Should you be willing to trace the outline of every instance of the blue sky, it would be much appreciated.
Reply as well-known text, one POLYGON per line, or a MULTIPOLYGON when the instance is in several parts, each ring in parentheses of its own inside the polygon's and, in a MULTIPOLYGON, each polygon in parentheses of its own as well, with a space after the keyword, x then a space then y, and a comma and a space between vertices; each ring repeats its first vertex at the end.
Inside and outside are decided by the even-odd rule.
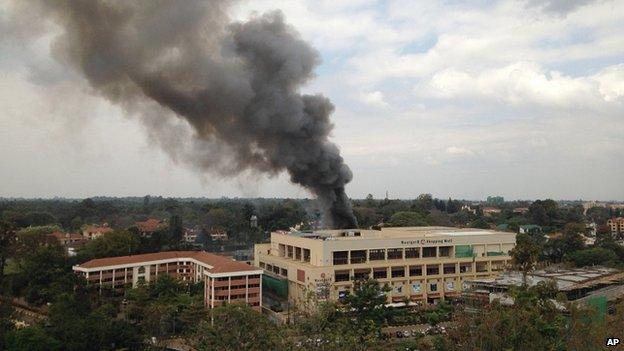
MULTIPOLYGON (((305 92, 326 94, 335 104, 333 140, 338 144, 355 177, 346 190, 352 197, 383 196, 387 190, 391 197, 410 198, 426 192, 441 197, 479 199, 496 193, 509 198, 531 199, 535 198, 624 200, 624 159, 624 1, 483 1, 479 2, 383 1, 356 0, 338 1, 287 1, 246 1, 232 7, 231 18, 242 21, 256 13, 280 9, 289 23, 320 52, 323 62, 316 70, 317 77, 304 88, 305 92)), ((73 196, 158 194, 176 196, 310 196, 305 190, 288 183, 285 176, 269 179, 260 174, 246 174, 227 180, 193 172, 171 160, 147 138, 140 123, 124 115, 120 109, 93 95, 85 84, 64 70, 49 53, 55 34, 53 30, 37 42, 0 41, 0 100, 6 111, 0 117, 0 156, 4 161, 0 173, 0 196, 73 196)))

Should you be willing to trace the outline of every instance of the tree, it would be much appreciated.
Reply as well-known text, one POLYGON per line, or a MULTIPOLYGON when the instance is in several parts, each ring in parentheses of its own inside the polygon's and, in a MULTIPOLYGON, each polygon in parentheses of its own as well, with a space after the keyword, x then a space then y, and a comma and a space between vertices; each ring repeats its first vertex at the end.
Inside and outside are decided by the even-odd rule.
POLYGON ((12 255, 14 249, 14 245, 16 237, 15 231, 13 227, 10 223, 4 221, 0 221, 0 294, 3 287, 4 269, 8 258, 12 255))
POLYGON ((523 284, 526 285, 526 279, 528 274, 534 267, 539 254, 539 248, 533 241, 528 234, 523 233, 516 236, 516 246, 511 250, 510 254, 512 258, 512 264, 523 273, 523 284))
POLYGON ((197 329, 189 338, 194 348, 200 351, 214 350, 237 351, 274 350, 283 350, 286 341, 282 336, 279 327, 261 314, 248 306, 240 304, 229 304, 212 309, 211 320, 202 322, 197 329))
POLYGON ((388 224, 395 227, 402 227, 421 226, 425 226, 428 224, 420 213, 416 212, 400 211, 402 212, 397 212, 392 215, 390 219, 388 224))
POLYGON ((578 267, 593 265, 602 265, 606 264, 613 263, 618 259, 617 255, 611 250, 605 248, 597 247, 587 249, 574 251, 565 255, 565 260, 572 262, 578 267))
POLYGON ((47 334, 44 330, 37 326, 33 326, 12 331, 6 335, 6 340, 5 351, 53 351, 62 349, 61 343, 53 337, 47 334))
POLYGON ((420 194, 414 202, 412 206, 412 209, 424 215, 428 214, 430 210, 434 207, 434 202, 431 194, 420 194))
POLYGON ((141 245, 140 240, 137 234, 122 230, 115 230, 88 242, 79 252, 80 258, 82 261, 97 258, 131 255, 138 253, 141 245))

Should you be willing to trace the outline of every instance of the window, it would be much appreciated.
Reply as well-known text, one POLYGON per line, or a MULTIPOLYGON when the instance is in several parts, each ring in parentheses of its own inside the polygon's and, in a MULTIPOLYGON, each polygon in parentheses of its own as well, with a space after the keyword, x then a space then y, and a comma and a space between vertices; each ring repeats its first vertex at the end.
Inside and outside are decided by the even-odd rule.
POLYGON ((427 275, 438 275, 439 273, 439 265, 427 265, 426 268, 427 275))
POLYGON ((354 273, 354 280, 365 280, 369 279, 370 275, 370 269, 365 269, 361 270, 355 270, 354 273))
POLYGON ((403 249, 399 248, 395 248, 391 249, 388 249, 387 251, 388 259, 402 259, 403 257, 403 249))
POLYGON ((422 274, 422 266, 418 265, 419 266, 409 266, 409 275, 412 276, 421 276, 422 274))
POLYGON ((442 257, 450 257, 452 248, 451 246, 441 246, 443 247, 439 247, 439 256, 442 257))
POLYGON ((472 263, 460 263, 460 273, 468 273, 472 272, 472 263))
POLYGON ((406 259, 411 258, 419 258, 420 254, 420 249, 418 248, 406 248, 405 251, 405 257, 406 259))
POLYGON ((303 249, 303 260, 306 262, 310 262, 310 250, 308 249, 303 249))
POLYGON ((405 275, 405 268, 401 266, 402 267, 392 267, 391 270, 391 274, 392 278, 404 277, 405 275))
POLYGON ((336 251, 334 252, 333 253, 333 264, 336 265, 347 264, 348 262, 348 251, 336 251))
POLYGON ((488 271, 487 267, 487 263, 485 262, 477 262, 476 265, 476 271, 479 272, 486 272, 488 271))
POLYGON ((263 262, 259 262, 260 269, 261 268, 263 268, 263 270, 266 266, 267 265, 263 262))
POLYGON ((373 271, 373 278, 376 279, 383 279, 387 278, 387 268, 375 268, 373 271))
POLYGON ((437 283, 430 283, 430 291, 432 292, 436 292, 437 290, 437 283))
POLYGON ((343 271, 335 271, 335 281, 338 282, 349 281, 349 271, 345 271, 347 270, 343 271))
POLYGON ((297 260, 301 260, 301 248, 299 247, 295 247, 295 259, 297 260))
POLYGON ((369 259, 370 261, 381 260, 385 260, 385 249, 372 249, 370 250, 369 251, 369 259))
POLYGON ((351 251, 351 264, 365 263, 366 261, 366 251, 364 250, 353 250, 355 251, 351 251))
POLYGON ((436 247, 424 247, 423 250, 423 257, 425 258, 432 257, 436 257, 436 247))
POLYGON ((144 266, 140 266, 138 269, 138 274, 144 274, 146 269, 145 268, 144 266))
POLYGON ((504 261, 492 261, 491 264, 492 271, 502 271, 504 267, 504 261))
POLYGON ((280 275, 284 276, 288 276, 288 272, 287 269, 281 268, 280 271, 280 275))
POLYGON ((446 274, 455 274, 456 272, 456 268, 455 264, 444 264, 443 267, 443 273, 446 274))

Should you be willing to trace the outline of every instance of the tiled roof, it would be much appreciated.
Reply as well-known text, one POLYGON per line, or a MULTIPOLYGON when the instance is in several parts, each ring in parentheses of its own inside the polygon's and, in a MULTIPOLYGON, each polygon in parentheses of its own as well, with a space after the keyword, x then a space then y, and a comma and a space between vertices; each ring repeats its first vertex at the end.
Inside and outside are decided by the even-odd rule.
POLYGON ((177 259, 181 260, 190 259, 194 259, 213 267, 209 271, 212 273, 219 273, 245 271, 257 269, 245 263, 236 261, 225 257, 202 251, 169 251, 167 252, 162 252, 125 256, 103 258, 91 260, 79 265, 79 267, 86 268, 93 268, 131 264, 148 263, 152 261, 171 259, 177 259))
POLYGON ((163 222, 157 219, 150 218, 145 221, 140 222, 136 222, 136 225, 140 232, 154 232, 164 226, 163 222))
POLYGON ((88 227, 87 225, 83 231, 83 232, 92 233, 105 233, 113 231, 113 229, 107 226, 103 226, 89 225, 88 227))

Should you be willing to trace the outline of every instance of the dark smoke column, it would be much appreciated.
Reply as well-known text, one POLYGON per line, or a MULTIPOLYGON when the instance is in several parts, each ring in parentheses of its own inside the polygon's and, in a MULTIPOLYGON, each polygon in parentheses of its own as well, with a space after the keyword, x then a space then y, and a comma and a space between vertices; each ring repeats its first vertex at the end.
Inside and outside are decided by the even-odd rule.
POLYGON ((285 170, 290 174, 291 181, 305 187, 315 194, 323 208, 326 225, 335 228, 353 228, 357 226, 344 186, 352 180, 352 173, 341 157, 338 147, 327 139, 333 127, 329 117, 334 107, 323 95, 302 95, 299 88, 313 77, 313 70, 319 63, 319 54, 298 36, 292 27, 285 24, 281 12, 272 12, 242 23, 230 21, 227 16, 228 1, 93 1, 51 0, 40 3, 64 30, 54 46, 60 60, 75 67, 97 92, 143 121, 152 137, 177 161, 184 162, 199 170, 227 176, 250 170, 275 175, 285 170), (184 119, 193 130, 192 135, 177 134, 165 124, 177 118, 184 119), (181 147, 190 142, 192 147, 181 147))

